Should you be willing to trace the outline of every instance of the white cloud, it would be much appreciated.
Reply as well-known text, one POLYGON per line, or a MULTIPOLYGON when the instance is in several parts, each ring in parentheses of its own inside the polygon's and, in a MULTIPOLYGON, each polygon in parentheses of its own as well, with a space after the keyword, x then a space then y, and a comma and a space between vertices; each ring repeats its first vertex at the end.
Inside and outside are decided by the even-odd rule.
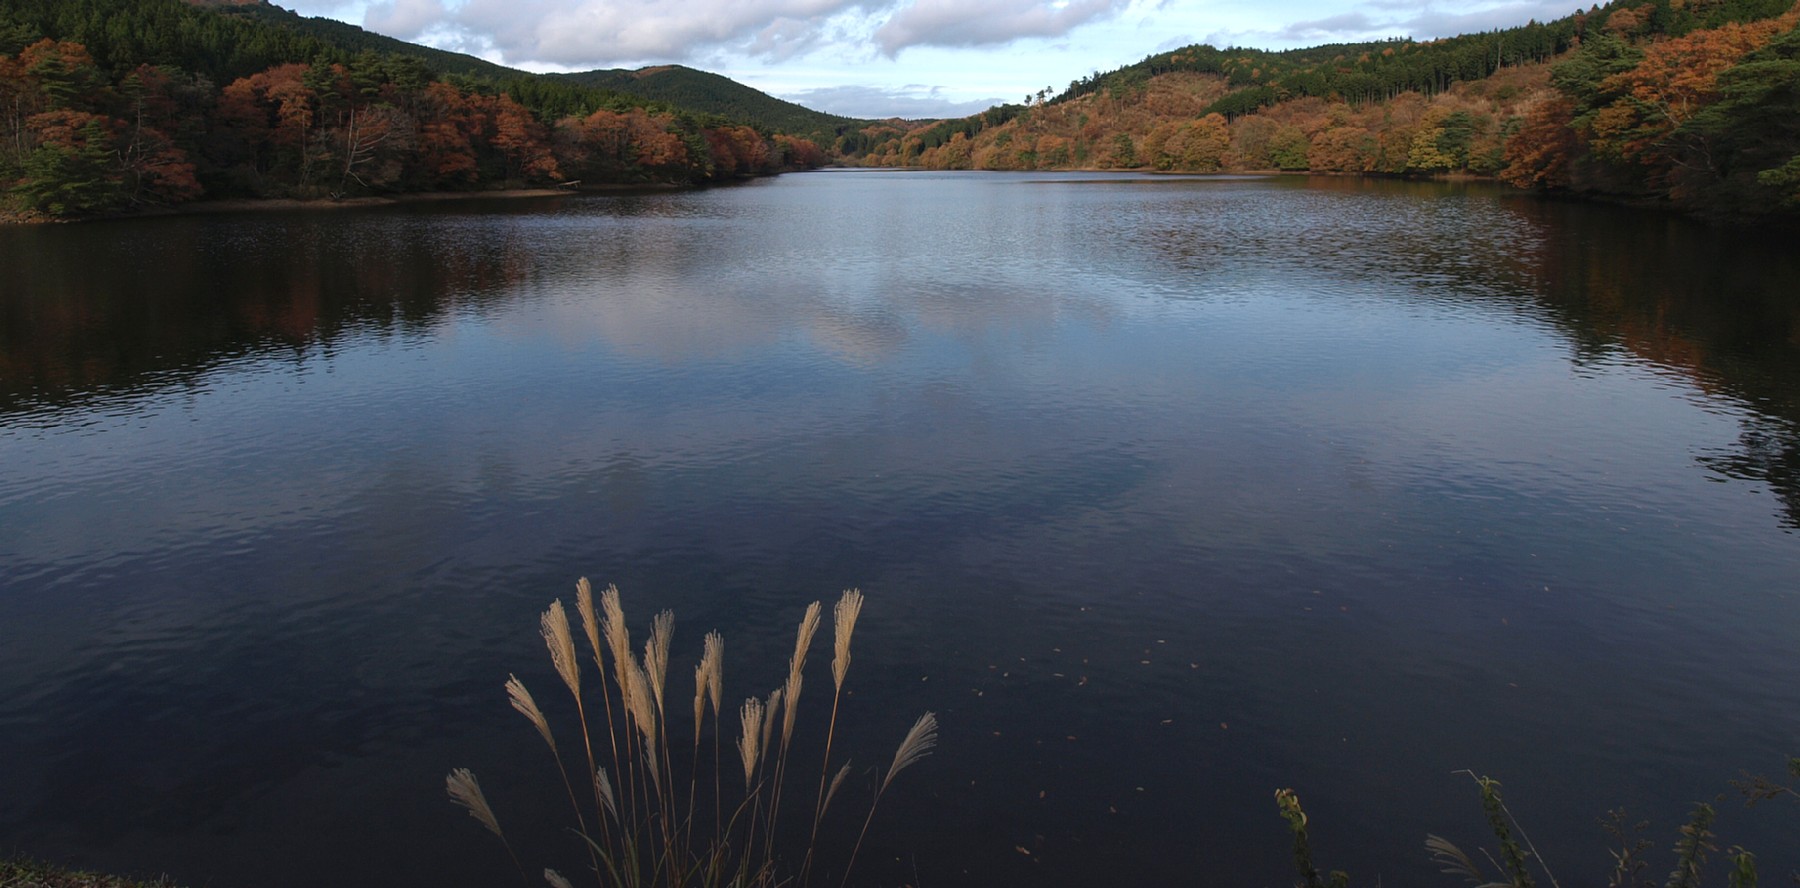
POLYGON ((385 33, 531 70, 581 70, 679 62, 714 71, 812 107, 856 117, 934 118, 965 115, 1038 89, 1195 42, 1273 49, 1404 36, 1427 39, 1556 19, 1588 4, 1586 0, 1248 0, 273 0, 305 15, 330 15, 385 33))
POLYGON ((1458 5, 1451 11, 1442 11, 1433 0, 1371 0, 1358 8, 1321 17, 1293 21, 1278 27, 1220 31, 1210 35, 1207 41, 1223 47, 1228 44, 1276 49, 1404 37, 1426 40, 1518 26, 1530 20, 1547 21, 1570 14, 1576 7, 1559 0, 1518 0, 1511 2, 1458 5))
POLYGON ((1284 40, 1302 41, 1315 40, 1328 42, 1343 39, 1344 35, 1367 33, 1374 28, 1374 24, 1367 15, 1360 12, 1350 12, 1315 20, 1291 23, 1279 30, 1276 34, 1284 40))
POLYGON ((905 48, 919 46, 969 47, 1002 44, 1029 37, 1060 37, 1085 24, 1115 16, 1130 5, 1130 0, 1057 0, 1047 3, 1040 0, 916 0, 893 15, 873 34, 883 53, 892 58, 905 48))
POLYGON ((403 39, 412 40, 445 20, 447 12, 441 0, 378 0, 369 4, 364 13, 364 25, 367 29, 403 39))
POLYGON ((501 57, 509 64, 581 68, 610 66, 624 63, 685 61, 723 49, 748 57, 786 59, 817 46, 826 35, 837 33, 833 20, 869 4, 869 0, 524 0, 373 0, 355 4, 326 0, 305 0, 305 4, 341 15, 348 8, 360 5, 365 28, 412 40, 428 34, 433 44, 501 57))

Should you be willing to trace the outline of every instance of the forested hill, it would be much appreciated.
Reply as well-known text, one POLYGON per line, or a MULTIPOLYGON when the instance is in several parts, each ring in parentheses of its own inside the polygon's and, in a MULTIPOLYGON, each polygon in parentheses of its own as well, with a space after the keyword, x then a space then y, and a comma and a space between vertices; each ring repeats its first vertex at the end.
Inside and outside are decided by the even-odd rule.
POLYGON ((1076 80, 1062 94, 908 130, 882 123, 865 128, 845 144, 868 164, 981 169, 1104 168, 1206 171, 1267 170, 1402 174, 1468 173, 1497 176, 1520 186, 1670 203, 1680 208, 1721 215, 1796 214, 1800 209, 1800 12, 1793 0, 1619 0, 1556 21, 1427 42, 1400 40, 1282 51, 1190 46, 1076 80))
POLYGON ((635 70, 611 69, 561 75, 556 76, 574 83, 614 90, 730 118, 754 121, 780 131, 827 141, 870 122, 819 112, 794 103, 779 99, 717 74, 676 65, 668 65, 635 70))
POLYGON ((203 8, 181 0, 0 0, 0 215, 84 216, 178 203, 204 197, 315 197, 570 183, 696 182, 821 164, 825 157, 811 141, 628 94, 505 69, 505 77, 486 77, 479 68, 434 67, 468 57, 427 51, 345 26, 325 26, 255 4, 203 8))
POLYGON ((473 56, 410 43, 365 30, 359 27, 323 17, 306 17, 262 0, 187 0, 195 5, 215 7, 215 11, 228 16, 237 16, 317 38, 323 43, 352 53, 369 52, 415 56, 439 74, 457 74, 503 80, 525 76, 524 72, 473 56))

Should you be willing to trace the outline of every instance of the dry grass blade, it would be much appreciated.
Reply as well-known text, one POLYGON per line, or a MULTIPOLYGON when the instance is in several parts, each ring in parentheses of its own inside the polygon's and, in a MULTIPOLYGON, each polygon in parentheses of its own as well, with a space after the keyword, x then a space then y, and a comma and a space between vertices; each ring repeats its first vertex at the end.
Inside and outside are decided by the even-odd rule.
POLYGON ((765 704, 765 712, 760 741, 760 750, 762 755, 766 756, 769 751, 773 726, 784 702, 782 689, 776 689, 770 694, 765 704))
POLYGON ((909 731, 896 751, 894 759, 883 781, 882 787, 883 791, 901 771, 920 760, 935 747, 937 738, 937 725, 934 713, 928 711, 921 716, 909 731))
POLYGON ((598 793, 604 804, 606 810, 616 823, 619 819, 616 803, 615 793, 609 776, 604 768, 597 768, 595 774, 595 782, 598 793))
POLYGON ((557 748, 546 718, 525 686, 514 676, 510 675, 506 687, 512 707, 531 721, 554 753, 557 748))
POLYGON ((706 701, 709 681, 709 670, 704 655, 702 661, 695 667, 695 693, 693 703, 694 727, 694 741, 697 746, 701 737, 703 724, 702 720, 706 701))
POLYGON ((587 578, 579 578, 577 586, 577 609, 582 621, 584 632, 590 643, 597 667, 604 673, 598 616, 595 607, 591 584, 587 578))
POLYGON ((821 608, 820 602, 815 601, 810 604, 805 612, 797 634, 795 652, 790 661, 790 673, 796 673, 803 670, 807 654, 819 624, 821 608))
POLYGON ((855 625, 865 598, 859 590, 854 588, 845 591, 834 609, 834 637, 835 647, 832 667, 835 686, 841 691, 850 663, 850 644, 855 625))
POLYGON ((573 884, 569 880, 554 869, 546 868, 543 874, 546 882, 555 888, 574 888, 573 884))
POLYGON ((645 739, 653 744, 657 734, 656 707, 647 676, 635 658, 627 651, 617 667, 622 687, 622 692, 631 715, 645 739))
POLYGON ((843 782, 852 770, 848 760, 832 779, 825 795, 819 812, 822 817, 823 810, 829 809, 829 804, 843 782))
POLYGON ((670 643, 672 635, 674 616, 672 611, 664 610, 653 618, 651 635, 646 642, 643 666, 647 677, 657 712, 663 712, 665 686, 670 643))
POLYGON ((694 708, 695 740, 696 746, 701 738, 702 718, 706 702, 710 699, 716 720, 718 715, 722 669, 722 637, 716 632, 709 632, 705 638, 705 644, 702 658, 695 671, 695 689, 694 708))
POLYGON ((661 778, 659 760, 654 735, 648 734, 643 738, 646 767, 653 783, 656 787, 661 787, 661 778))
POLYGON ((1485 880, 1478 865, 1470 857, 1451 841, 1433 834, 1428 834, 1424 844, 1431 853, 1432 861, 1440 866, 1443 873, 1461 876, 1480 888, 1507 888, 1507 883, 1499 883, 1485 880))
POLYGON ((764 703, 759 698, 751 697, 746 699, 740 710, 742 733, 738 742, 738 746, 744 769, 746 789, 751 785, 760 755, 760 743, 763 732, 764 703))
POLYGON ((615 671, 621 673, 621 690, 624 691, 621 663, 632 656, 629 638, 629 633, 622 610, 618 588, 610 584, 601 596, 601 631, 614 658, 615 671))
POLYGON ((796 704, 800 696, 803 682, 803 674, 791 670, 783 690, 786 707, 783 716, 782 746, 785 751, 790 742, 794 731, 798 708, 796 704))
POLYGON ((722 683, 722 654, 723 642, 722 635, 715 631, 708 633, 705 639, 703 661, 710 665, 708 678, 710 703, 716 719, 721 707, 722 683))
POLYGON ((540 617, 540 629, 556 670, 574 695, 579 697, 580 691, 579 667, 570 625, 562 602, 557 598, 540 617))
POLYGON ((472 772, 465 768, 456 768, 447 775, 446 784, 448 794, 454 803, 466 808, 472 817, 480 822, 504 841, 504 835, 493 812, 472 772))

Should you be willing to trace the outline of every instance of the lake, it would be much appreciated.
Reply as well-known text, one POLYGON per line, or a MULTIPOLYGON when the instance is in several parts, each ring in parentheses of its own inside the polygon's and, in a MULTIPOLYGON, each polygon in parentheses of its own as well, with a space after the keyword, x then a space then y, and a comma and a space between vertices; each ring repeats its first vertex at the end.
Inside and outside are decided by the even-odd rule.
MULTIPOLYGON (((461 765, 478 773, 528 872, 584 869, 551 757, 501 688, 516 673, 565 730, 575 717, 538 638, 537 614, 584 576, 618 586, 638 640, 657 609, 676 612, 671 709, 688 729, 684 688, 708 629, 725 634, 725 706, 778 686, 804 605, 856 586, 867 594, 834 743, 858 768, 824 837, 838 855, 854 835, 873 777, 920 712, 938 713, 940 748, 894 782, 856 867, 860 883, 927 886, 1290 885, 1295 874, 1273 791, 1292 786, 1308 809, 1317 860, 1363 884, 1455 884, 1426 858, 1425 833, 1492 849, 1470 771, 1501 779, 1507 804, 1562 884, 1601 883, 1612 864, 1600 820, 1613 807, 1650 822, 1649 876, 1660 880, 1685 813, 1747 771, 1777 776, 1800 749, 1800 257, 1789 234, 1718 230, 1656 213, 1536 198, 1487 186, 1316 178, 825 171, 698 191, 0 228, 0 850, 220 887, 490 885, 518 879, 502 847, 444 797, 444 773, 461 765)), ((1759 851, 1769 882, 1800 866, 1792 799, 1747 809, 1735 794, 1719 803, 1721 843, 1759 851)), ((796 754, 816 753, 829 709, 830 614, 813 651, 796 754)))

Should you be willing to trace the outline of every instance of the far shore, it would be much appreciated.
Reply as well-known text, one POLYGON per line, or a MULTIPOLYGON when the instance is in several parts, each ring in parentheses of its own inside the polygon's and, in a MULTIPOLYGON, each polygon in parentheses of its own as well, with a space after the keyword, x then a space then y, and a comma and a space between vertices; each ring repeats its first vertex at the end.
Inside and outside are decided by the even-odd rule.
POLYGON ((686 186, 663 184, 610 184, 578 187, 525 188, 478 191, 424 192, 336 198, 231 198, 216 200, 203 200, 170 208, 158 213, 194 214, 321 210, 391 206, 412 203, 562 197, 604 193, 649 193, 677 190, 686 186))
POLYGON ((652 183, 585 185, 570 187, 524 188, 472 191, 427 192, 333 198, 241 198, 205 199, 169 207, 158 207, 117 215, 63 220, 34 213, 12 214, 0 213, 0 225, 75 222, 196 214, 276 212, 380 207, 414 203, 519 199, 565 197, 593 194, 657 193, 684 189, 692 186, 652 183))

